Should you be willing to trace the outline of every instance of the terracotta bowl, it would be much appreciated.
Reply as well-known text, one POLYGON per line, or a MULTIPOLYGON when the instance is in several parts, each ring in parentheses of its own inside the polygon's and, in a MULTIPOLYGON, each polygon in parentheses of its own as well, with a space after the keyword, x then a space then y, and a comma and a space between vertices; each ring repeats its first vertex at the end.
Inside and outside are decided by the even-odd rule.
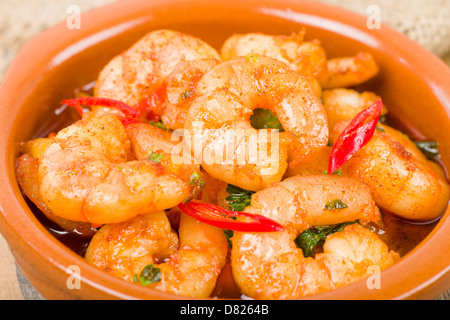
MULTIPOLYGON (((0 155, 1 206, 0 231, 7 241, 20 268, 39 292, 47 299, 176 299, 180 297, 138 286, 113 277, 89 265, 79 256, 52 236, 33 214, 22 195, 15 177, 15 164, 19 143, 33 137, 43 122, 54 118, 54 110, 62 99, 71 97, 74 90, 94 80, 100 70, 112 57, 128 47, 147 32, 162 28, 174 29, 198 36, 217 48, 234 32, 263 32, 275 34, 287 34, 298 31, 302 26, 307 26, 307 37, 320 39, 330 57, 352 55, 361 50, 372 53, 381 67, 381 74, 366 86, 377 92, 395 115, 411 125, 422 135, 439 142, 443 165, 450 169, 450 69, 436 57, 404 36, 383 25, 380 29, 368 29, 365 17, 319 3, 293 0, 262 1, 258 0, 216 0, 206 2, 202 0, 133 0, 122 1, 81 15, 81 29, 69 30, 65 22, 39 35, 24 48, 12 64, 0 87, 0 146, 3 151, 0 155), (69 275, 67 271, 70 266, 80 267, 81 284, 80 289, 68 287, 69 275)), ((450 287, 450 210, 445 215, 426 238, 396 264, 381 274, 381 289, 369 289, 364 280, 340 289, 311 297, 317 299, 425 299, 434 298, 450 287)))

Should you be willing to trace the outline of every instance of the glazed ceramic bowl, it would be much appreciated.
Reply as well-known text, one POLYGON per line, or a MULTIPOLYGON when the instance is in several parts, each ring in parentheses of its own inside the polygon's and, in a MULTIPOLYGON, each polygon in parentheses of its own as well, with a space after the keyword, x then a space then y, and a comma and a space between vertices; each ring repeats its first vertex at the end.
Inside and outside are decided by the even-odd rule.
MULTIPOLYGON (((379 75, 365 85, 378 93, 394 114, 413 126, 418 133, 439 142, 443 164, 450 169, 450 72, 447 66, 430 53, 404 36, 383 25, 380 29, 370 29, 364 17, 319 3, 294 0, 263 1, 259 0, 214 0, 206 2, 201 0, 134 0, 119 2, 81 15, 81 28, 71 30, 63 23, 41 34, 26 46, 11 65, 0 87, 0 146, 3 151, 0 155, 1 205, 0 230, 7 241, 20 268, 39 292, 47 299, 110 299, 114 298, 135 299, 175 299, 179 297, 132 284, 113 277, 89 265, 80 257, 50 234, 33 214, 22 195, 15 177, 15 160, 20 142, 32 138, 43 122, 54 118, 54 110, 61 100, 72 96, 74 90, 94 80, 103 66, 115 55, 128 47, 147 32, 157 29, 166 28, 185 32, 199 37, 217 48, 234 32, 263 32, 273 34, 288 34, 306 26, 308 39, 319 38, 330 57, 352 55, 359 51, 367 51, 373 54, 382 69, 379 75), (68 285, 69 271, 72 266, 79 267, 81 284, 79 288, 68 285)), ((381 289, 369 289, 365 280, 339 289, 311 297, 315 299, 423 299, 434 298, 450 287, 450 220, 448 211, 423 241, 396 264, 381 273, 381 289)))

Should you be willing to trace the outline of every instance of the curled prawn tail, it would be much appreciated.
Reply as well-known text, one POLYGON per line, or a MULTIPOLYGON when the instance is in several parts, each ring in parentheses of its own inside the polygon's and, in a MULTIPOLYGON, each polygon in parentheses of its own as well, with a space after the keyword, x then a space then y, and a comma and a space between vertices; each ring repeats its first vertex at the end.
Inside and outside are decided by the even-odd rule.
MULTIPOLYGON (((151 140, 150 149, 142 148, 143 155, 134 161, 131 148, 138 152, 137 143, 132 144, 123 125, 115 115, 109 114, 100 115, 91 112, 83 114, 82 119, 59 132, 41 160, 39 166, 40 195, 43 202, 55 215, 65 219, 96 224, 115 223, 127 220, 137 215, 171 208, 194 196, 201 190, 202 184, 198 165, 173 164, 171 154, 164 153, 164 149, 172 144, 163 133, 148 135, 145 141, 151 140)), ((148 125, 156 130, 162 130, 148 125)))
POLYGON ((378 74, 380 69, 374 58, 370 53, 364 52, 359 52, 358 54, 352 57, 345 57, 330 59, 328 60, 327 65, 328 73, 319 80, 324 89, 343 88, 351 87, 362 83, 372 78, 378 74))
MULTIPOLYGON (((157 121, 162 120, 170 128, 174 129, 183 127, 185 114, 190 101, 182 99, 184 92, 184 97, 195 89, 196 83, 202 75, 220 60, 220 56, 216 50, 199 38, 179 32, 164 29, 150 32, 135 43, 128 49, 115 57, 101 70, 94 89, 94 96, 122 101, 137 111, 140 120, 147 121, 157 121)), ((110 108, 102 106, 96 106, 92 110, 98 113, 111 112, 110 108)))
POLYGON ((248 190, 256 191, 266 187, 275 182, 280 181, 291 159, 300 162, 326 147, 328 140, 328 125, 325 111, 319 99, 312 89, 306 77, 300 75, 285 64, 272 58, 254 55, 247 57, 238 57, 220 64, 205 74, 198 84, 195 97, 188 114, 185 127, 197 141, 202 141, 202 148, 194 148, 197 157, 203 160, 202 167, 213 177, 248 190), (275 112, 284 130, 272 138, 267 134, 265 140, 258 140, 267 129, 256 129, 251 126, 250 119, 254 110, 262 106, 275 112), (279 148, 274 152, 265 153, 272 159, 268 163, 274 163, 271 168, 262 164, 264 158, 255 159, 254 154, 276 144, 279 148), (207 163, 205 155, 227 155, 231 161, 207 163), (229 141, 236 142, 231 149, 224 150, 229 141), (229 132, 235 135, 230 139, 229 132))
POLYGON ((158 290, 189 297, 206 298, 210 296, 216 285, 217 279, 226 261, 228 246, 223 230, 207 225, 188 216, 181 215, 179 224, 178 237, 164 212, 160 211, 144 215, 137 216, 125 222, 103 226, 93 238, 86 252, 85 259, 91 264, 117 277, 158 290))
MULTIPOLYGON (((404 218, 419 221, 433 220, 443 214, 448 205, 450 187, 444 176, 438 171, 433 163, 425 158, 410 139, 396 130, 385 125, 377 124, 381 130, 376 130, 372 138, 365 147, 356 152, 350 160, 342 168, 349 177, 363 181, 370 189, 375 202, 381 208, 404 218)), ((346 125, 347 121, 340 121, 335 126, 335 134, 339 133, 346 125)))

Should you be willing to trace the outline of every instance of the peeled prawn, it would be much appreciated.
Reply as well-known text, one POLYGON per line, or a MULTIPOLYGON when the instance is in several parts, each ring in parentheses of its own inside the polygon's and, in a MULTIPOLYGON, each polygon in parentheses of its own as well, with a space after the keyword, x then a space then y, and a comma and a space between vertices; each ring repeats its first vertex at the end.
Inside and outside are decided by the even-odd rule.
POLYGON ((185 61, 181 61, 170 74, 166 77, 166 98, 163 112, 161 118, 162 123, 169 129, 179 129, 183 128, 187 115, 188 111, 193 100, 196 89, 196 85, 203 75, 220 62, 214 59, 203 59, 205 60, 185 61))
POLYGON ((294 70, 308 77, 311 84, 317 94, 320 95, 321 89, 318 79, 324 77, 327 72, 327 61, 325 51, 318 40, 308 41, 304 41, 304 30, 298 33, 289 36, 279 35, 271 35, 260 33, 235 34, 226 40, 222 46, 221 51, 221 56, 224 61, 241 56, 245 56, 253 54, 274 58, 287 64, 294 70))
POLYGON ((296 176, 288 178, 269 187, 261 190, 252 195, 251 206, 246 208, 245 212, 260 214, 281 224, 286 228, 290 228, 300 232, 317 225, 327 225, 359 220, 363 223, 378 222, 380 213, 371 196, 369 188, 362 183, 354 179, 341 176, 320 174, 309 176, 296 176), (338 210, 324 210, 327 203, 338 199, 346 204, 346 208, 338 210))
POLYGON ((289 161, 302 161, 324 148, 328 142, 328 130, 326 114, 320 101, 305 77, 292 70, 285 64, 275 59, 260 56, 240 57, 221 63, 204 75, 197 86, 196 95, 188 114, 184 129, 192 136, 191 146, 197 157, 203 159, 202 168, 215 178, 248 190, 259 190, 281 179, 287 167, 289 161), (269 129, 256 130, 251 125, 249 120, 255 108, 268 108, 276 113, 285 131, 281 133, 275 133, 269 129), (265 155, 257 159, 250 159, 260 152, 265 155), (205 155, 211 155, 210 161, 205 161, 205 155), (225 147, 231 142, 231 146, 225 147))
MULTIPOLYGON (((40 194, 43 202, 54 215, 70 220, 100 224, 119 222, 124 221, 138 215, 171 208, 191 197, 195 187, 189 184, 190 176, 200 174, 198 166, 175 165, 171 160, 171 156, 159 149, 148 150, 148 158, 138 160, 134 160, 126 130, 118 118, 111 114, 100 115, 87 111, 82 119, 60 131, 39 162, 39 172, 40 194)), ((163 139, 154 135, 153 140, 163 139)))
POLYGON ((21 188, 24 193, 49 220, 56 224, 64 230, 77 233, 79 235, 88 237, 93 235, 97 231, 91 227, 91 223, 86 223, 68 220, 54 215, 42 200, 40 192, 39 173, 39 162, 54 140, 54 136, 50 136, 47 138, 39 138, 28 141, 23 144, 21 150, 22 155, 16 159, 16 173, 17 179, 21 188))
MULTIPOLYGON (((330 132, 332 131, 335 124, 339 121, 353 118, 364 109, 369 107, 381 97, 372 92, 365 91, 361 93, 351 89, 347 89, 339 88, 341 89, 324 90, 322 95, 323 105, 327 113, 328 123, 330 132)), ((387 109, 383 104, 381 115, 387 115, 387 109)))
POLYGON ((298 175, 317 175, 326 173, 328 168, 329 160, 331 152, 331 147, 327 146, 322 150, 309 159, 307 161, 295 166, 289 166, 286 171, 284 178, 291 177, 298 175))
POLYGON ((129 281, 136 281, 144 268, 151 265, 154 271, 158 273, 158 277, 149 283, 147 287, 184 296, 203 298, 209 297, 215 287, 218 276, 225 263, 228 247, 223 230, 207 225, 183 214, 180 221, 179 238, 172 229, 168 219, 164 212, 157 212, 150 214, 138 216, 122 223, 106 225, 101 228, 91 241, 86 253, 85 258, 89 263, 113 275, 129 281))
MULTIPOLYGON (((438 217, 444 212, 449 200, 449 186, 442 173, 433 162, 429 161, 406 135, 386 125, 378 124, 378 129, 368 144, 357 152, 353 156, 342 168, 343 172, 349 176, 362 181, 370 188, 373 197, 378 206, 390 212, 410 220, 431 220, 438 217)), ((336 124, 334 130, 334 136, 338 136, 349 121, 341 121, 336 124)))
POLYGON ((370 221, 375 222, 379 220, 379 211, 372 199, 368 188, 363 184, 353 179, 336 176, 321 175, 319 176, 295 176, 253 194, 251 206, 246 208, 246 212, 261 214, 276 221, 285 227, 285 231, 266 233, 249 233, 235 232, 232 239, 231 261, 234 279, 244 294, 254 299, 283 299, 298 298, 326 291, 359 280, 367 275, 367 268, 373 265, 383 269, 393 264, 400 257, 395 252, 391 251, 377 236, 367 229, 357 224, 346 226, 344 230, 328 237, 324 245, 324 251, 313 258, 304 256, 302 250, 296 246, 294 240, 300 233, 313 226, 329 225, 358 220, 364 224, 370 221), (327 201, 339 199, 347 206, 324 211, 327 201))
POLYGON ((344 88, 351 87, 362 83, 376 76, 379 72, 379 68, 374 58, 370 53, 364 52, 359 52, 358 54, 352 57, 342 57, 330 59, 327 62, 327 68, 328 72, 324 76, 319 79, 323 89, 344 88))
MULTIPOLYGON (((220 57, 216 50, 198 38, 179 32, 168 30, 157 30, 147 34, 130 48, 121 54, 113 58, 102 70, 97 80, 93 93, 97 97, 107 98, 121 101, 136 109, 143 119, 157 119, 161 118, 166 127, 175 129, 183 127, 185 115, 189 106, 190 97, 195 90, 195 85, 204 73, 220 61, 220 57)), ((92 107, 94 112, 120 112, 109 108, 98 107, 92 107)))

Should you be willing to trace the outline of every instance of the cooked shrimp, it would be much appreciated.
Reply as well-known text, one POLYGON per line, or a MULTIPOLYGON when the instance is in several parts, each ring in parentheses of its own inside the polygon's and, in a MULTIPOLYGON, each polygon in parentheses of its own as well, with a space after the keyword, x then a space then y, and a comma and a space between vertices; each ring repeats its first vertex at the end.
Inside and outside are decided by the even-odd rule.
POLYGON ((215 287, 218 276, 225 263, 228 247, 223 230, 208 225, 182 214, 180 224, 179 239, 173 230, 164 212, 156 212, 151 214, 138 216, 122 223, 103 226, 93 238, 86 252, 85 259, 93 265, 111 274, 129 281, 136 281, 144 268, 151 265, 158 277, 149 282, 148 287, 180 295, 203 298, 209 297, 215 287))
POLYGON ((38 159, 42 159, 43 156, 47 150, 54 141, 54 134, 50 134, 47 138, 37 138, 26 142, 22 144, 21 149, 21 153, 24 154, 28 154, 34 158, 38 159))
POLYGON ((113 275, 128 281, 133 281, 134 276, 140 274, 144 267, 155 262, 163 259, 175 253, 179 245, 177 234, 172 229, 168 219, 163 211, 153 212, 154 213, 140 215, 126 221, 119 223, 108 224, 101 227, 91 240, 85 254, 85 259, 92 265, 113 275))
POLYGON ((202 176, 205 182, 205 186, 197 199, 203 202, 218 205, 228 210, 232 210, 230 206, 226 199, 230 194, 226 191, 228 184, 220 180, 214 178, 206 172, 207 171, 202 170, 202 176))
POLYGON ((39 172, 39 159, 41 159, 49 147, 54 141, 54 137, 51 136, 47 138, 39 138, 31 140, 23 144, 21 151, 22 155, 16 159, 16 177, 23 192, 49 220, 55 223, 64 230, 88 237, 93 235, 96 231, 89 223, 76 222, 61 218, 52 213, 42 200, 40 193, 39 172))
MULTIPOLYGON (((324 90, 322 95, 323 101, 323 105, 326 110, 330 132, 332 131, 334 126, 338 121, 353 118, 361 111, 371 106, 376 100, 381 98, 374 93, 366 91, 359 93, 357 91, 350 89, 334 89, 330 90, 324 90)), ((387 115, 387 109, 383 104, 383 107, 381 115, 387 115)))
POLYGON ((326 175, 322 174, 310 176, 296 176, 288 178, 269 187, 261 190, 252 195, 251 206, 246 208, 246 212, 260 214, 281 224, 285 227, 299 231, 303 231, 312 226, 335 224, 359 219, 362 222, 379 221, 379 211, 371 197, 369 188, 362 183, 354 179, 336 175, 326 175), (325 210, 326 204, 337 199, 347 207, 339 210, 325 210))
POLYGON ((326 173, 328 168, 329 160, 331 152, 331 147, 327 146, 319 152, 318 152, 312 157, 307 161, 296 166, 288 166, 284 178, 291 177, 298 175, 318 175, 326 173))
POLYGON ((306 79, 278 60, 266 57, 250 56, 252 57, 240 57, 221 63, 204 75, 197 86, 197 95, 192 103, 184 128, 194 139, 193 143, 201 144, 201 148, 193 146, 196 156, 203 159, 202 167, 215 178, 248 190, 259 190, 282 178, 289 161, 303 161, 325 147, 328 142, 328 130, 326 114, 321 103, 306 79), (249 120, 254 109, 263 107, 270 109, 276 113, 285 131, 281 133, 271 131, 267 129, 257 130, 252 127, 249 120), (206 155, 210 155, 210 161, 206 161, 206 155), (258 153, 264 155, 257 158, 258 153))
MULTIPOLYGON (((169 128, 182 128, 189 99, 184 99, 195 90, 195 85, 204 73, 220 61, 220 57, 216 50, 198 38, 182 33, 169 30, 158 30, 147 34, 126 51, 112 59, 101 72, 97 80, 93 94, 98 97, 107 98, 121 101, 137 109, 142 117, 153 118, 158 118, 162 116, 163 123, 169 128), (166 101, 169 105, 166 111, 166 101)), ((92 107, 94 112, 105 112, 103 107, 92 107)), ((120 112, 115 110, 107 108, 107 112, 120 112)))
POLYGON ((234 278, 241 291, 247 296, 257 299, 281 299, 298 298, 326 291, 358 280, 365 276, 368 266, 375 265, 382 269, 388 267, 398 259, 398 255, 390 250, 377 236, 358 224, 347 226, 343 231, 329 236, 324 246, 324 252, 313 257, 305 257, 301 249, 297 247, 294 241, 299 234, 313 226, 329 225, 358 220, 362 223, 379 220, 379 212, 370 195, 370 190, 363 184, 353 179, 337 176, 321 175, 319 176, 296 176, 257 192, 252 197, 251 206, 246 208, 246 212, 261 214, 285 226, 285 231, 266 233, 249 233, 235 232, 232 238, 231 260, 234 278), (325 210, 328 202, 338 199, 347 206, 325 210))
POLYGON ((162 123, 169 129, 182 129, 190 106, 193 100, 198 82, 204 74, 218 64, 219 60, 209 59, 207 60, 181 61, 170 74, 166 77, 166 98, 163 112, 161 118, 162 123))
POLYGON ((315 259, 318 263, 326 269, 330 276, 331 282, 335 288, 341 287, 366 277, 370 275, 370 267, 378 267, 382 270, 392 265, 400 259, 399 254, 389 248, 376 234, 357 224, 354 224, 346 227, 342 232, 338 232, 328 236, 323 246, 323 253, 316 254, 315 259))
POLYGON ((86 223, 68 220, 54 215, 42 200, 40 193, 39 174, 39 159, 33 157, 29 154, 26 153, 19 157, 16 162, 16 173, 19 184, 26 197, 35 204, 38 209, 45 215, 45 217, 66 231, 72 232, 84 237, 91 237, 96 231, 90 223, 86 223))
POLYGON ((351 87, 362 83, 374 77, 379 72, 379 68, 375 60, 371 54, 366 52, 359 52, 355 57, 344 57, 329 59, 327 62, 327 69, 328 71, 326 75, 319 79, 323 89, 344 88, 351 87))
MULTIPOLYGON (((449 200, 449 186, 445 178, 432 162, 426 159, 408 137, 400 132, 388 126, 379 124, 377 130, 369 143, 355 154, 342 168, 348 176, 361 180, 368 186, 377 205, 387 211, 411 220, 431 220, 439 216, 444 212, 449 200)), ((337 137, 349 121, 343 121, 336 123, 333 134, 337 137)))
MULTIPOLYGON (((190 175, 200 175, 198 166, 175 165, 171 160, 171 156, 159 149, 149 153, 149 158, 134 160, 131 154, 130 141, 123 125, 115 115, 108 114, 100 115, 90 112, 84 114, 82 119, 58 132, 53 143, 48 148, 39 163, 40 194, 43 202, 54 215, 70 220, 100 224, 112 223, 124 221, 138 215, 170 208, 190 198, 197 187, 189 184, 190 175)), ((162 139, 155 135, 154 140, 162 139)))
POLYGON ((236 34, 227 39, 222 46, 221 51, 221 56, 224 61, 241 56, 245 56, 253 54, 271 57, 281 61, 287 64, 293 69, 308 77, 315 92, 320 96, 321 88, 317 79, 324 77, 327 72, 327 61, 325 51, 318 40, 308 41, 304 41, 304 30, 296 34, 290 36, 278 35, 270 35, 259 33, 236 34))

